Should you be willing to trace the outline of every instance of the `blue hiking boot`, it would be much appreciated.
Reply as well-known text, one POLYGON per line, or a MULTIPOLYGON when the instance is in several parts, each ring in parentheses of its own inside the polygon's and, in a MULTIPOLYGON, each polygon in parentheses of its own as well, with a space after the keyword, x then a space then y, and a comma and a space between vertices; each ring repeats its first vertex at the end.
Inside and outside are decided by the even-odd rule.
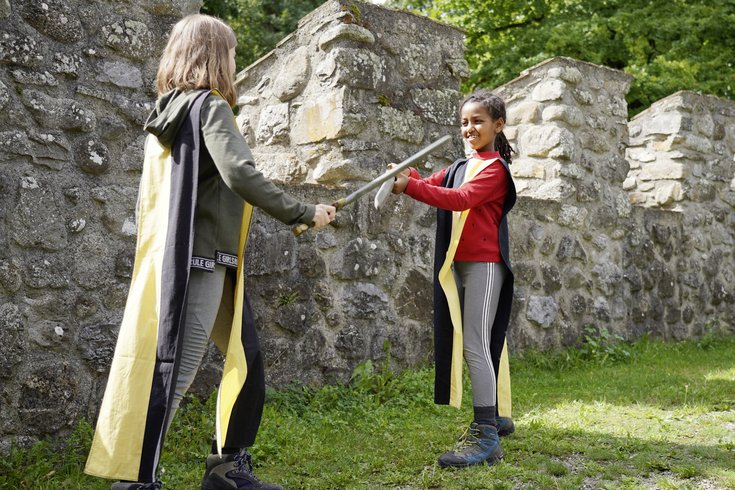
POLYGON ((462 468, 487 462, 488 465, 493 465, 501 460, 503 456, 503 452, 500 443, 497 429, 491 425, 482 425, 472 422, 469 427, 460 438, 455 449, 446 453, 439 457, 438 462, 442 468, 451 467, 462 468))
POLYGON ((514 424, 512 419, 508 417, 504 417, 496 416, 496 425, 499 437, 504 437, 512 434, 515 430, 514 424))
POLYGON ((241 490, 245 489, 274 490, 285 490, 280 486, 264 482, 258 479, 253 473, 253 469, 251 457, 247 450, 243 450, 239 453, 231 454, 225 454, 221 457, 216 454, 211 454, 207 457, 206 464, 206 471, 201 486, 201 490, 241 490))

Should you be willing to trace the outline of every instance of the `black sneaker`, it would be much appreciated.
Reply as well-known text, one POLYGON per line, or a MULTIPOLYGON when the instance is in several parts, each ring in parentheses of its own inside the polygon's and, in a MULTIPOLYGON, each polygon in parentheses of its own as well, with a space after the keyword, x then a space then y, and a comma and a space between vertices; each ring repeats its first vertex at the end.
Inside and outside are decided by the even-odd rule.
POLYGON ((223 455, 222 457, 216 454, 211 454, 207 457, 206 464, 206 471, 201 486, 201 490, 237 490, 250 489, 273 490, 285 490, 281 486, 264 482, 258 479, 253 473, 253 468, 250 454, 245 449, 239 453, 223 455))
POLYGON ((504 437, 512 434, 515 430, 514 424, 512 419, 508 417, 504 417, 496 416, 495 421, 496 419, 496 425, 499 436, 504 437))
POLYGON ((158 490, 162 489, 162 483, 159 481, 152 483, 130 482, 117 482, 112 485, 111 490, 158 490))

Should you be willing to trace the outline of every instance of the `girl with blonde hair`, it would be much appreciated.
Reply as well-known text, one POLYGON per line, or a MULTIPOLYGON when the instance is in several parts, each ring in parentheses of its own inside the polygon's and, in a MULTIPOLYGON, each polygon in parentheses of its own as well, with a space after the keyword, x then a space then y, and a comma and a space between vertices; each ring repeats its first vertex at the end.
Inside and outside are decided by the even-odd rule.
POLYGON ((237 96, 234 84, 236 38, 231 28, 219 19, 199 14, 186 17, 174 26, 159 65, 156 82, 159 98, 144 127, 148 133, 136 212, 138 229, 135 260, 130 290, 86 468, 87 474, 121 480, 111 486, 113 490, 161 489, 156 472, 167 429, 200 364, 210 337, 226 356, 221 383, 217 395, 216 434, 201 485, 202 490, 237 489, 281 489, 255 478, 248 449, 254 442, 262 415, 265 388, 263 360, 250 307, 244 288, 243 255, 254 205, 286 224, 306 223, 322 228, 334 219, 336 210, 331 205, 302 203, 285 193, 255 168, 252 155, 235 122, 233 111, 237 96))

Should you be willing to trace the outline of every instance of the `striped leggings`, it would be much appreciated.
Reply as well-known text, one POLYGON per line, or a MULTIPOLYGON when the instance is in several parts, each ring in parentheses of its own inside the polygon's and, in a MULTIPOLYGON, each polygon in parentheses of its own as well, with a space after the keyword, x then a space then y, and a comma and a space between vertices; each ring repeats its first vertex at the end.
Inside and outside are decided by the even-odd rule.
POLYGON ((181 361, 168 422, 169 427, 184 396, 188 391, 197 373, 207 349, 210 338, 224 355, 227 350, 234 307, 233 301, 236 273, 218 265, 212 273, 192 268, 189 283, 185 325, 183 331, 184 338, 181 347, 181 361))
POLYGON ((463 353, 470 372, 473 402, 473 407, 495 407, 497 400, 496 370, 493 366, 498 364, 499 359, 493 360, 491 353, 492 328, 496 313, 501 289, 507 273, 506 266, 502 263, 480 262, 454 262, 453 269, 461 303, 463 319, 463 353))

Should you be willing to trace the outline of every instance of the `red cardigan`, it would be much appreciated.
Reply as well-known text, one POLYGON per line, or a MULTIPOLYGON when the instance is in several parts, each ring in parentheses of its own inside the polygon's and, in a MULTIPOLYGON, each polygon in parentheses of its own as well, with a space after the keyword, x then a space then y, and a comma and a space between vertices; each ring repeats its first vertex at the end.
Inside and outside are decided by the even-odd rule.
MULTIPOLYGON (((471 208, 453 261, 492 262, 502 262, 498 239, 498 229, 502 215, 503 205, 508 189, 508 175, 503 165, 498 161, 490 164, 471 180, 463 184, 458 188, 445 188, 440 185, 447 170, 443 169, 422 180, 416 168, 412 168, 408 184, 404 192, 412 198, 438 208, 453 211, 463 211, 471 208)), ((499 152, 475 152, 472 157, 486 160, 500 158, 499 152)))

